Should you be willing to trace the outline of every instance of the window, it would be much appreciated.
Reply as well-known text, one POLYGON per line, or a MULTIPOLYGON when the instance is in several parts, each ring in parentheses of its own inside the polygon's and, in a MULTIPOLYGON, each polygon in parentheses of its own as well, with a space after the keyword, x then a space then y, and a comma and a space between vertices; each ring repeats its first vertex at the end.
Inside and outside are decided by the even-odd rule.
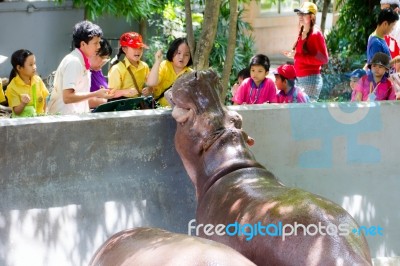
POLYGON ((300 5, 300 0, 261 0, 260 3, 261 8, 261 12, 266 13, 280 14, 285 13, 293 13, 294 9, 299 7, 300 5))

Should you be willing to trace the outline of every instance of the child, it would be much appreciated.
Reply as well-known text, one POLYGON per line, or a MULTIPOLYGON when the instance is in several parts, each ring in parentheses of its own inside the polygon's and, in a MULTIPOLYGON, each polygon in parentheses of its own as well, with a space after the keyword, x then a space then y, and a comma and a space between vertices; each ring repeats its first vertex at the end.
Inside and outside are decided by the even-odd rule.
POLYGON ((361 77, 365 76, 366 75, 366 71, 363 69, 356 69, 350 73, 346 74, 345 75, 350 79, 350 83, 349 83, 351 90, 351 99, 355 98, 356 91, 355 90, 357 84, 361 77))
POLYGON ((390 66, 390 58, 386 53, 378 52, 372 57, 371 62, 368 66, 371 70, 368 74, 362 77, 358 82, 355 89, 355 93, 351 100, 354 101, 374 101, 391 100, 395 100, 396 96, 391 81, 387 78, 387 74, 389 70, 390 66))
POLYGON ((392 83, 396 95, 396 99, 399 99, 400 97, 400 55, 398 55, 390 61, 390 66, 391 64, 392 69, 394 69, 394 73, 390 74, 390 76, 389 78, 392 83))
POLYGON ((148 48, 148 46, 143 43, 141 35, 135 32, 128 32, 121 35, 120 40, 120 47, 116 62, 113 62, 112 66, 108 74, 108 88, 116 89, 114 95, 116 98, 137 97, 142 94, 145 82, 150 70, 148 65, 144 61, 140 61, 143 54, 143 48, 148 48), (126 55, 122 61, 118 61, 118 59, 122 54, 126 55))
POLYGON ((102 88, 94 92, 90 92, 90 85, 91 81, 90 74, 90 65, 89 58, 95 55, 100 48, 100 41, 103 33, 99 26, 88 21, 83 21, 76 24, 73 31, 73 42, 75 49, 70 53, 64 57, 56 71, 54 79, 54 87, 50 96, 48 112, 54 114, 58 113, 63 114, 73 114, 86 113, 90 111, 89 107, 88 100, 93 97, 109 99, 113 97, 108 89, 102 88))
POLYGON ((170 44, 167 53, 167 60, 162 60, 162 54, 161 50, 157 51, 155 55, 155 62, 150 72, 149 76, 147 80, 147 85, 154 88, 149 89, 147 93, 153 93, 153 97, 162 108, 170 105, 164 97, 164 93, 171 87, 178 77, 185 73, 193 71, 189 66, 193 65, 192 64, 192 58, 190 52, 189 46, 186 38, 177 38, 170 44))
POLYGON ((31 117, 45 113, 45 106, 46 102, 45 100, 49 93, 43 82, 36 72, 36 61, 33 53, 25 49, 21 49, 14 52, 11 57, 12 68, 9 79, 10 81, 7 88, 6 93, 9 105, 12 109, 12 117, 31 117))
POLYGON ((231 89, 232 96, 233 98, 236 93, 239 86, 240 86, 244 79, 250 77, 250 72, 248 68, 243 68, 245 69, 240 70, 237 77, 237 83, 234 84, 231 89))
POLYGON ((279 66, 273 74, 275 75, 275 84, 278 90, 281 90, 277 95, 277 103, 305 103, 309 102, 309 98, 302 90, 295 86, 296 73, 293 65, 286 64, 279 66))
MULTIPOLYGON (((101 39, 100 44, 100 49, 98 50, 96 55, 90 58, 91 84, 90 91, 93 92, 98 90, 102 87, 106 88, 108 87, 107 80, 104 76, 102 72, 102 68, 109 60, 112 53, 112 48, 109 42, 105 39, 101 39)), ((89 100, 89 105, 90 109, 95 108, 101 104, 106 103, 107 99, 94 97, 89 100)))
POLYGON ((273 103, 277 102, 276 92, 276 88, 273 81, 269 78, 266 77, 268 74, 270 66, 269 58, 265 55, 261 54, 257 54, 251 58, 249 67, 250 69, 250 78, 245 79, 239 87, 233 99, 234 104, 252 104, 273 103))
MULTIPOLYGON (((0 78, 0 105, 4 105, 7 103, 7 100, 6 100, 3 88, 3 80, 4 79, 0 78)), ((2 55, 0 55, 0 64, 1 64, 6 61, 7 57, 2 55)), ((0 106, 1 107, 3 106, 0 106)))

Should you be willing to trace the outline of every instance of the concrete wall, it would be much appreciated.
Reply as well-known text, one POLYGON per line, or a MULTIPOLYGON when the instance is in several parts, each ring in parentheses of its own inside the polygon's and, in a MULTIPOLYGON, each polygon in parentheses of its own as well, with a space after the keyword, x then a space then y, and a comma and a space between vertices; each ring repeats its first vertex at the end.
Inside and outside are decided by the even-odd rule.
MULTIPOLYGON (((53 116, 24 119, 0 119, 0 174, 0 265, 86 265, 94 251, 110 235, 123 229, 135 226, 155 226, 182 233, 187 233, 187 223, 194 218, 195 206, 194 190, 174 148, 173 139, 175 124, 168 110, 148 110, 111 113, 102 113, 77 116, 53 116)), ((400 234, 397 228, 400 218, 398 209, 400 180, 397 168, 399 144, 398 140, 400 103, 385 103, 341 104, 331 103, 323 104, 240 106, 230 107, 243 115, 245 129, 256 141, 253 151, 257 159, 280 178, 287 185, 300 187, 324 196, 338 203, 351 213, 362 226, 381 226, 384 230, 383 236, 367 236, 373 257, 400 255, 400 234)))

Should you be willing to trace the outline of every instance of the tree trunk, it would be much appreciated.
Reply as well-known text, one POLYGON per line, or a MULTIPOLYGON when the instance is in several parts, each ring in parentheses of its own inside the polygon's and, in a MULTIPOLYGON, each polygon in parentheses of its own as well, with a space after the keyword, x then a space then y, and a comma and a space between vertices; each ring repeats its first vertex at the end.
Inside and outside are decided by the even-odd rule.
POLYGON ((190 50, 191 55, 192 59, 194 56, 195 46, 195 42, 193 28, 192 18, 191 5, 190 0, 185 0, 185 12, 186 24, 186 28, 187 38, 190 50))
POLYGON ((320 27, 323 34, 325 30, 326 19, 328 11, 328 10, 331 0, 324 0, 324 1, 321 17, 321 23, 320 27))
POLYGON ((217 26, 220 8, 221 0, 206 0, 202 30, 200 38, 196 46, 196 50, 194 57, 194 68, 198 70, 203 70, 209 68, 209 55, 213 46, 217 29, 217 26))
POLYGON ((141 19, 139 23, 139 32, 137 33, 141 34, 142 37, 145 43, 146 43, 147 39, 147 21, 145 19, 141 19))
POLYGON ((221 98, 224 103, 227 91, 229 84, 229 79, 231 71, 233 64, 235 49, 236 45, 237 29, 238 7, 238 0, 230 0, 229 3, 230 12, 229 29, 228 45, 224 65, 221 82, 223 89, 222 93, 221 98))

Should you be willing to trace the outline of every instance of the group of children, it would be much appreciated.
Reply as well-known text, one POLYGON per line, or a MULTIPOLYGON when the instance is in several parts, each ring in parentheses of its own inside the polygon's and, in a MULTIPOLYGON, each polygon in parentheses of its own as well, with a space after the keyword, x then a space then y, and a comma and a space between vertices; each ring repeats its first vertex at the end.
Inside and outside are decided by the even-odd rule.
POLYGON ((275 78, 275 82, 268 77, 270 66, 270 60, 266 55, 258 54, 251 58, 249 67, 239 72, 238 77, 239 84, 233 86, 231 91, 232 93, 232 100, 235 105, 248 104, 279 103, 305 103, 309 102, 309 97, 302 89, 295 85, 296 75, 294 66, 289 64, 284 64, 278 67, 273 73, 275 78))
POLYGON ((144 49, 149 48, 143 42, 141 35, 135 32, 129 32, 122 34, 119 41, 120 47, 118 54, 112 63, 107 78, 102 74, 102 68, 110 59, 112 55, 112 48, 108 41, 104 39, 102 29, 97 25, 89 21, 81 21, 74 26, 73 35, 74 50, 64 57, 55 72, 53 88, 50 94, 44 83, 37 73, 35 57, 33 53, 25 49, 15 51, 11 57, 12 70, 10 74, 9 83, 5 92, 5 97, 0 93, 0 104, 7 102, 12 111, 12 117, 21 117, 34 116, 46 113, 51 114, 78 114, 87 112, 106 102, 118 99, 152 95, 158 102, 160 106, 167 106, 168 102, 164 98, 164 92, 169 89, 177 78, 184 73, 192 71, 191 67, 192 61, 186 38, 177 38, 171 44, 167 52, 167 59, 163 61, 163 55, 160 49, 155 55, 155 62, 152 69, 141 59, 144 49), (46 107, 46 98, 49 99, 46 107))
MULTIPOLYGON (((0 104, 7 102, 12 111, 12 117, 34 116, 46 113, 53 114, 74 114, 85 113, 108 101, 124 98, 152 95, 161 106, 168 106, 168 102, 164 98, 164 92, 169 89, 178 77, 187 72, 191 71, 192 60, 188 43, 185 38, 177 38, 170 45, 166 55, 167 59, 163 60, 162 50, 157 51, 155 55, 155 61, 151 69, 141 58, 146 47, 139 33, 129 32, 122 34, 119 41, 120 49, 108 73, 107 79, 102 72, 102 68, 110 59, 112 55, 112 48, 108 41, 104 39, 102 30, 99 26, 88 21, 83 21, 76 24, 73 31, 73 42, 75 49, 63 58, 55 73, 54 86, 50 94, 44 83, 37 73, 35 55, 27 49, 16 50, 11 57, 12 70, 10 74, 9 81, 5 95, 0 90, 0 104), (45 99, 49 98, 47 107, 45 99)), ((283 64, 274 71, 275 81, 267 77, 270 69, 270 60, 266 55, 258 54, 251 58, 248 69, 240 72, 239 76, 245 75, 240 85, 235 85, 232 89, 232 100, 234 104, 291 103, 305 103, 310 101, 309 97, 297 83, 297 77, 295 67, 290 64, 283 64)), ((376 53, 369 64, 370 72, 358 70, 353 73, 350 84, 353 89, 352 101, 381 100, 396 100, 396 89, 400 87, 400 76, 396 73, 389 77, 388 72, 392 65, 396 70, 400 72, 400 56, 390 61, 390 57, 383 53, 376 53)))
POLYGON ((351 101, 372 101, 395 100, 400 98, 400 55, 391 60, 387 54, 378 51, 372 58, 368 66, 368 71, 361 69, 357 69, 347 75, 350 79, 350 85, 352 92, 351 101), (389 74, 390 72, 394 73, 389 74))

